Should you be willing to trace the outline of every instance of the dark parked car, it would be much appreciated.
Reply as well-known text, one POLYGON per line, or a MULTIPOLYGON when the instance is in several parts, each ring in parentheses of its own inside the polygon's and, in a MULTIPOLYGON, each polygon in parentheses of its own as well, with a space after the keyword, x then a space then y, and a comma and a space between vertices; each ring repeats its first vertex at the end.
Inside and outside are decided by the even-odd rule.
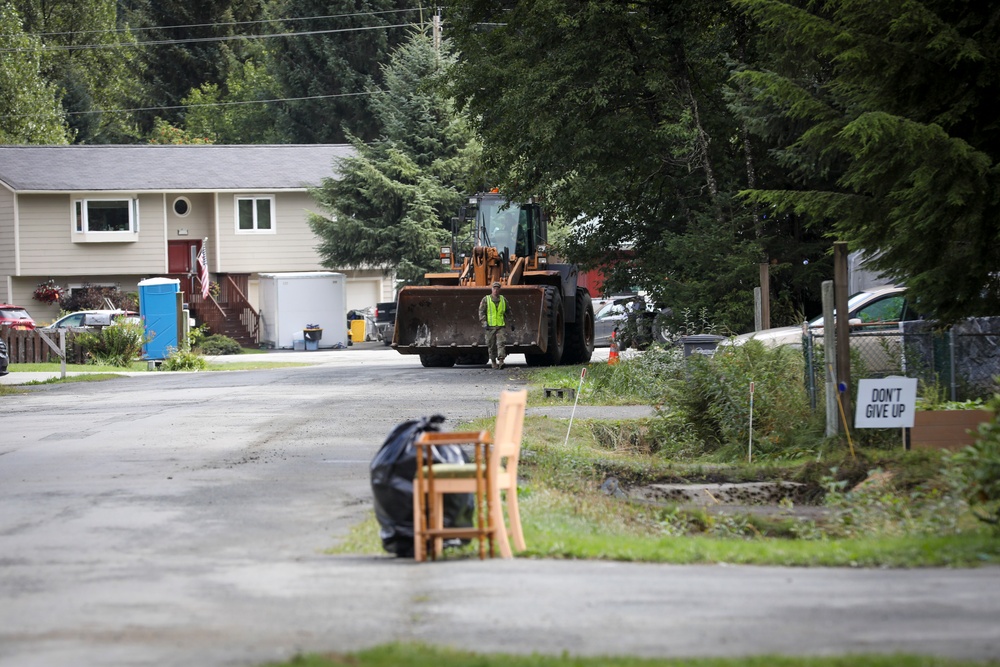
POLYGON ((658 309, 648 297, 640 295, 629 295, 616 298, 602 307, 595 315, 595 347, 609 347, 612 333, 617 331, 616 339, 621 350, 631 347, 638 349, 644 349, 654 342, 663 344, 670 342, 665 320, 672 313, 669 308, 658 309))
POLYGON ((397 304, 394 300, 393 302, 383 302, 377 303, 375 310, 375 321, 379 339, 387 346, 391 345, 394 334, 394 330, 396 315, 397 304))
POLYGON ((8 368, 9 360, 8 351, 5 343, 0 339, 0 376, 8 374, 8 368))

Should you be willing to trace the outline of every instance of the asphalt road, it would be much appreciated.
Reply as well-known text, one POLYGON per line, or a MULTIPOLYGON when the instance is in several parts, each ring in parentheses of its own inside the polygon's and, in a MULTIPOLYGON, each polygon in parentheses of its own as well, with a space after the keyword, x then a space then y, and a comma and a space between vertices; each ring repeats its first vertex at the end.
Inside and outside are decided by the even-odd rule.
POLYGON ((375 344, 328 352, 274 353, 273 359, 315 361, 315 366, 263 371, 140 374, 107 382, 49 385, 0 399, 0 666, 255 665, 305 652, 350 651, 393 640, 415 640, 485 651, 655 656, 822 655, 861 652, 906 652, 974 658, 1000 657, 1000 569, 886 570, 687 566, 523 559, 416 564, 391 557, 344 557, 323 554, 371 509, 368 463, 392 427, 405 419, 441 412, 451 423, 492 414, 501 388, 522 386, 525 372, 518 356, 505 372, 481 368, 423 369, 417 360, 375 344))

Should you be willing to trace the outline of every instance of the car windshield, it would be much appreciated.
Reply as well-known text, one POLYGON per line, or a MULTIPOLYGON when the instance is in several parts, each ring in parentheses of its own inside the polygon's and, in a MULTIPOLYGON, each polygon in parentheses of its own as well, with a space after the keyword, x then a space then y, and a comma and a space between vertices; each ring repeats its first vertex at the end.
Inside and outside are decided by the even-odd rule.
POLYGON ((611 303, 606 305, 599 311, 595 317, 597 319, 603 319, 612 315, 624 313, 625 307, 619 303, 611 303))
MULTIPOLYGON (((872 292, 858 292, 850 297, 847 301, 847 312, 852 313, 862 304, 872 299, 872 292)), ((821 315, 808 324, 811 327, 819 327, 823 326, 823 316, 821 315)), ((836 318, 837 312, 838 311, 834 310, 833 313, 836 318)), ((898 303, 902 303, 902 298, 900 298, 898 303)))

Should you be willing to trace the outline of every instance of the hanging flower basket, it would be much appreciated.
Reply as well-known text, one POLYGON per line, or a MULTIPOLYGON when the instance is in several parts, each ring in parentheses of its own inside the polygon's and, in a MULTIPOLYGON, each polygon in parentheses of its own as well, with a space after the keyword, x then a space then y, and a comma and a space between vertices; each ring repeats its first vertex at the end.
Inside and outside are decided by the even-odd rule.
POLYGON ((57 303, 63 295, 63 288, 57 285, 52 278, 47 281, 39 284, 36 288, 33 294, 34 299, 47 304, 57 303))

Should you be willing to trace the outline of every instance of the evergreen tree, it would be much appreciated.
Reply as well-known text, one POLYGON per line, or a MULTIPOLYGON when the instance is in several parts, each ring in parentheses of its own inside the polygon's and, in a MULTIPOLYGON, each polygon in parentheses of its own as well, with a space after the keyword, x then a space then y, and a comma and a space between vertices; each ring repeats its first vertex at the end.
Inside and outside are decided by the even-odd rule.
POLYGON ((375 139, 381 130, 372 114, 366 89, 380 87, 382 80, 381 67, 387 62, 389 55, 406 37, 409 25, 415 25, 420 19, 419 4, 411 0, 276 0, 272 16, 297 20, 282 21, 285 31, 306 33, 293 38, 274 40, 270 47, 273 60, 269 68, 276 78, 285 97, 294 98, 328 96, 323 99, 289 101, 281 110, 281 131, 292 143, 345 143, 348 133, 364 141, 375 139))
POLYGON ((875 266, 907 284, 921 309, 946 321, 974 314, 996 314, 1000 305, 1000 181, 1000 125, 995 104, 1000 88, 1000 8, 994 4, 925 0, 828 0, 805 4, 780 0, 737 0, 773 37, 769 66, 752 68, 737 77, 753 93, 756 130, 780 146, 781 165, 797 180, 788 188, 759 186, 750 193, 753 202, 777 211, 804 215, 815 227, 828 227, 834 237, 877 255, 875 266))
POLYGON ((24 33, 20 16, 10 3, 0 5, 0 88, 4 93, 0 97, 0 144, 62 144, 68 142, 68 130, 63 113, 57 98, 58 90, 43 78, 41 70, 40 40, 24 33))
POLYGON ((310 222, 321 242, 318 248, 325 266, 333 268, 378 267, 396 271, 401 282, 418 283, 437 264, 440 246, 450 242, 449 224, 474 179, 479 149, 466 122, 443 91, 442 82, 452 58, 445 51, 439 55, 429 35, 416 33, 393 53, 383 72, 385 93, 373 95, 373 115, 382 131, 378 139, 370 143, 351 137, 357 155, 339 162, 340 180, 328 179, 313 193, 330 213, 330 217, 313 215, 310 222))

